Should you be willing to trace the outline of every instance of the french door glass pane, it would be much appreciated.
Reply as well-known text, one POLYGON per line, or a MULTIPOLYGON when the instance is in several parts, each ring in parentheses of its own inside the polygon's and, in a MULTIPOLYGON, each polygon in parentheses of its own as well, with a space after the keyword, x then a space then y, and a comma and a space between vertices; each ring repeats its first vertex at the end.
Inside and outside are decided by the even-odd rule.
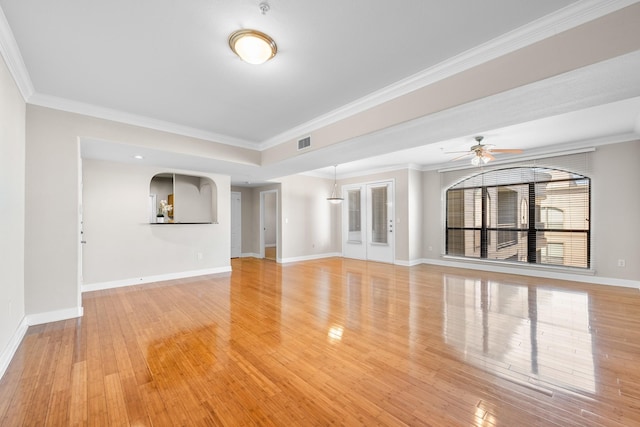
POLYGON ((383 187, 377 187, 371 189, 372 229, 372 242, 384 244, 388 243, 387 234, 387 186, 383 187))
POLYGON ((349 229, 348 241, 355 242, 362 242, 361 217, 361 189, 347 190, 348 208, 348 231, 349 229))

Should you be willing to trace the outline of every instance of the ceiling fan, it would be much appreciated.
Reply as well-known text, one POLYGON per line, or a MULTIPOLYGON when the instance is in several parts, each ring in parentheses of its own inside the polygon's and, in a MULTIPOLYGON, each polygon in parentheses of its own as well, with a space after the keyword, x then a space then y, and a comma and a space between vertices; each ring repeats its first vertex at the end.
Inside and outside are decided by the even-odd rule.
POLYGON ((494 146, 490 144, 482 144, 484 137, 482 136, 476 136, 474 140, 478 143, 471 147, 469 151, 449 152, 450 153, 465 153, 452 159, 451 161, 456 161, 466 157, 471 156, 471 163, 475 166, 477 166, 485 164, 492 160, 495 160, 494 153, 520 154, 524 151, 520 149, 500 149, 494 148, 494 146))

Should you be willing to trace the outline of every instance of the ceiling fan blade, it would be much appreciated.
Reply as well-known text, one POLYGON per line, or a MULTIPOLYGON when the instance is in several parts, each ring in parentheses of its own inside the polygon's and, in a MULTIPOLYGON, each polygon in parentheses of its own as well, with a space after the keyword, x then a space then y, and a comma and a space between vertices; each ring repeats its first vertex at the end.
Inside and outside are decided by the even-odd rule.
POLYGON ((444 154, 454 154, 465 153, 469 154, 471 152, 468 150, 464 151, 454 151, 444 152, 444 154))
POLYGON ((489 158, 491 160, 495 160, 495 158, 490 152, 486 151, 483 153, 483 157, 489 158))
POLYGON ((519 154, 523 152, 523 150, 521 149, 492 149, 491 152, 496 153, 506 153, 519 154))
POLYGON ((456 158, 451 159, 451 161, 455 161, 466 157, 470 155, 475 155, 475 153, 470 152, 466 152, 466 153, 460 156, 454 157, 456 158))

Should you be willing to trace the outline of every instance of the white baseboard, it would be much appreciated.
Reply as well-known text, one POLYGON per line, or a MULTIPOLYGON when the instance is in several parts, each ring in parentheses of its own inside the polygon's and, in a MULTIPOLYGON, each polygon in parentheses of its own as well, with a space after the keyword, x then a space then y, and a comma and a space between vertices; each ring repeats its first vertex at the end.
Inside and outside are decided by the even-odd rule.
POLYGON ((7 345, 0 354, 0 379, 2 378, 7 369, 9 365, 28 329, 28 325, 26 317, 23 318, 7 345))
POLYGON ((278 259, 277 262, 285 264, 286 263, 314 260, 326 258, 337 257, 342 257, 342 253, 337 252, 335 253, 317 254, 305 256, 286 258, 278 259))
POLYGON ((278 245, 274 244, 265 244, 265 247, 275 247, 278 245))
POLYGON ((26 316, 26 321, 28 326, 38 325, 51 322, 55 322, 83 316, 83 307, 76 307, 72 308, 47 312, 42 313, 30 314, 26 316))
POLYGON ((193 277, 231 272, 231 265, 222 267, 174 273, 126 279, 82 285, 82 293, 86 292, 123 287, 156 282, 193 277))
POLYGON ((624 287, 640 289, 640 281, 605 277, 581 274, 577 274, 560 271, 555 271, 540 269, 530 269, 498 265, 486 265, 470 262, 440 259, 422 259, 420 263, 435 265, 476 270, 503 273, 563 280, 573 281, 599 285, 624 287))
POLYGON ((260 258, 260 254, 258 253, 242 253, 241 256, 241 258, 260 258))
POLYGON ((421 259, 416 259, 418 260, 403 261, 405 260, 395 260, 394 263, 396 265, 408 267, 410 267, 422 264, 425 262, 421 259))
POLYGON ((27 331, 29 326, 31 326, 75 318, 83 316, 83 307, 76 307, 74 308, 66 309, 28 315, 24 316, 18 327, 8 343, 0 355, 0 378, 2 378, 24 337, 27 331))

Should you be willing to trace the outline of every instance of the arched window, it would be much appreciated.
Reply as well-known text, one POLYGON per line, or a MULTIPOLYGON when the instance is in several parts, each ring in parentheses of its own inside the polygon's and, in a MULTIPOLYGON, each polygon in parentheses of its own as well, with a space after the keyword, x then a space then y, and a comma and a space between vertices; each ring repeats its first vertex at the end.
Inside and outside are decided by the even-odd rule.
POLYGON ((572 267, 590 268, 590 178, 562 170, 538 167, 517 167, 486 172, 470 177, 450 187, 446 192, 446 253, 450 255, 527 263, 561 265, 572 267), (492 198, 496 201, 494 207, 489 203, 492 198))

